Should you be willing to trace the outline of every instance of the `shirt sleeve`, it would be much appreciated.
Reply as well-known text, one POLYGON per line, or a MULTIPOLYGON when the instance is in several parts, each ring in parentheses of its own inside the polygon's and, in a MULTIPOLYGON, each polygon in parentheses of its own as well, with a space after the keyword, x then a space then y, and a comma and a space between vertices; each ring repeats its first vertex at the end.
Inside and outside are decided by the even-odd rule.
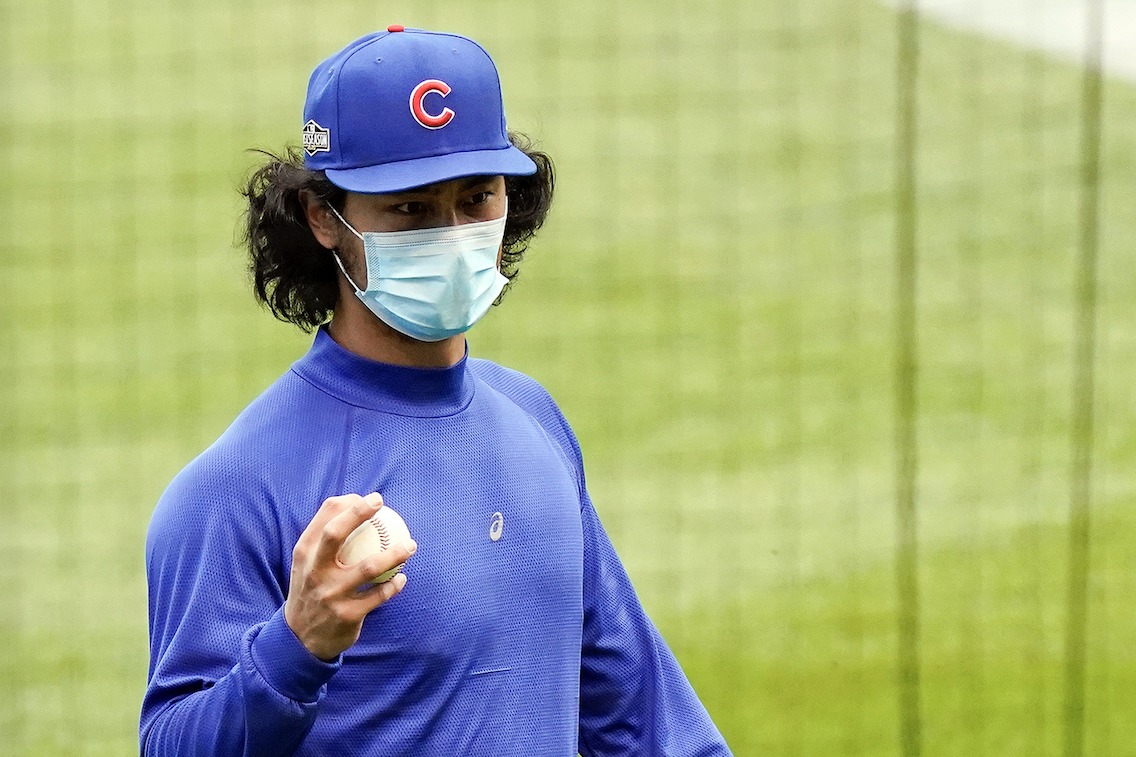
POLYGON ((664 640, 644 611, 606 533, 585 492, 582 513, 584 540, 584 621, 581 666, 581 692, 579 748, 584 757, 636 754, 675 757, 721 757, 731 753, 664 640))
POLYGON ((151 520, 146 547, 150 626, 150 669, 140 722, 140 746, 142 755, 289 755, 313 726, 327 682, 339 667, 339 660, 327 663, 308 653, 282 617, 285 592, 278 526, 273 522, 267 498, 259 503, 225 486, 226 474, 211 475, 200 458, 175 479, 160 501, 151 520))

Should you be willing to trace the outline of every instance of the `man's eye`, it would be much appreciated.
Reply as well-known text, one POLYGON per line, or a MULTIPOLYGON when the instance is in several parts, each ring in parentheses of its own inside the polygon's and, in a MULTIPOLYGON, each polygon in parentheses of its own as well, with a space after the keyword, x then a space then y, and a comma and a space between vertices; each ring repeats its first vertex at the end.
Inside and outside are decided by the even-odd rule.
POLYGON ((425 203, 417 201, 412 201, 398 205, 394 208, 395 212, 410 215, 417 215, 425 212, 427 208, 425 203))
POLYGON ((474 205, 480 205, 486 203, 493 196, 493 192, 487 191, 474 193, 470 198, 470 203, 474 205))

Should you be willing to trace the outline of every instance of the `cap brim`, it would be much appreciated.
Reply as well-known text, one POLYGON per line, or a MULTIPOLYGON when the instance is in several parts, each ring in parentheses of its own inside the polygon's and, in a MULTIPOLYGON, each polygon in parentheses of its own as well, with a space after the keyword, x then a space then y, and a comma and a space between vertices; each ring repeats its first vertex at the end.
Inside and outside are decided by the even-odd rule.
POLYGON ((333 184, 347 191, 368 194, 393 193, 417 187, 469 176, 530 175, 536 172, 537 166, 525 153, 513 146, 500 149, 452 153, 372 166, 344 169, 326 169, 326 176, 333 184))

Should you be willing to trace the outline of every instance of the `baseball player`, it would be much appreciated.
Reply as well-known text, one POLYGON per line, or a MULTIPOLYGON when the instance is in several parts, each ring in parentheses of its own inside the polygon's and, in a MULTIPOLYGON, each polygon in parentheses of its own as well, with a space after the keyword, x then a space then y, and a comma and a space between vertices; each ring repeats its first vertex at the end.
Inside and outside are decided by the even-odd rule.
POLYGON ((304 109, 301 150, 269 157, 248 181, 247 237, 254 291, 277 317, 316 332, 310 349, 171 482, 153 513, 146 545, 151 649, 148 682, 141 715, 140 746, 145 755, 525 755, 727 755, 728 749, 667 646, 645 613, 590 501, 577 439, 551 397, 529 377, 468 355, 465 334, 499 298, 550 207, 554 182, 550 158, 506 130, 498 73, 486 50, 462 36, 392 26, 361 38, 319 64, 311 75, 304 109), (383 506, 402 514, 414 537, 351 566, 337 559, 346 536, 383 506), (405 562, 405 570, 377 586, 370 580, 405 562))

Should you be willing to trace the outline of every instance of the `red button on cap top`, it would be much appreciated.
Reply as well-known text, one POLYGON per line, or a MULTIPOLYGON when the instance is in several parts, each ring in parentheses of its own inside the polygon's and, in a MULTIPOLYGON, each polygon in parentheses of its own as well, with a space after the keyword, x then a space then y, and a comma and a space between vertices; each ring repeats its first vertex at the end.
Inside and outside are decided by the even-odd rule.
POLYGON ((403 32, 406 28, 402 25, 398 24, 392 24, 387 27, 387 32, 403 32))

